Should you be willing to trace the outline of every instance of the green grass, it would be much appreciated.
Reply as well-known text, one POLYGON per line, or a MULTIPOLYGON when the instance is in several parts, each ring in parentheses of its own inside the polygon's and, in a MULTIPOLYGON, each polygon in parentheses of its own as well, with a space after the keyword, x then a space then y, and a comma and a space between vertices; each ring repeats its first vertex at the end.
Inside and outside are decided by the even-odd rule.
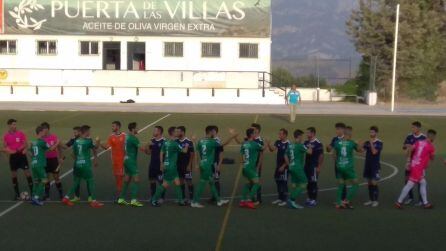
MULTIPOLYGON (((355 128, 355 139, 367 139, 368 127, 373 124, 379 126, 385 146, 382 159, 398 167, 400 174, 380 184, 381 204, 379 208, 367 208, 360 206, 367 198, 367 189, 362 186, 355 201, 358 208, 352 211, 338 211, 334 209, 335 191, 320 192, 320 203, 317 208, 298 211, 274 207, 270 203, 275 197, 275 185, 272 178, 275 164, 275 154, 266 153, 263 180, 263 191, 267 196, 261 208, 255 211, 244 210, 237 207, 237 199, 230 210, 227 225, 223 233, 221 250, 245 250, 255 248, 259 250, 287 250, 296 249, 329 250, 421 249, 442 250, 446 243, 444 239, 446 220, 446 199, 444 195, 444 179, 446 172, 441 157, 445 156, 446 145, 442 139, 446 133, 446 122, 445 118, 385 117, 300 116, 294 125, 288 123, 285 116, 260 115, 257 121, 263 125, 263 138, 275 139, 279 128, 283 127, 291 131, 297 128, 305 129, 309 126, 317 126, 319 139, 326 145, 333 135, 333 124, 342 120, 355 128), (402 187, 404 155, 401 149, 402 143, 410 128, 410 123, 418 118, 426 127, 438 129, 439 137, 436 143, 438 156, 428 171, 429 198, 436 206, 435 210, 427 211, 416 208, 408 208, 403 211, 394 210, 392 206, 402 187)), ((83 203, 70 209, 58 203, 48 203, 43 207, 37 208, 25 203, 0 218, 0 246, 5 250, 22 249, 26 250, 53 247, 69 250, 91 249, 159 249, 214 250, 228 208, 220 208, 210 205, 202 210, 178 207, 170 202, 160 208, 153 208, 148 205, 142 208, 120 207, 109 203, 102 209, 96 210, 83 203)), ((19 119, 19 126, 31 137, 34 128, 39 122, 48 121, 52 126, 52 131, 65 140, 70 139, 72 126, 80 124, 92 125, 92 134, 104 139, 109 135, 111 121, 120 120, 125 124, 134 121, 138 122, 140 129, 167 114, 68 112, 0 112, 0 122, 12 117, 19 119)), ((166 128, 172 125, 185 125, 188 129, 188 135, 202 136, 204 127, 209 123, 219 125, 222 138, 226 138, 228 128, 235 128, 240 131, 245 128, 256 119, 256 115, 214 115, 174 114, 158 123, 166 128)), ((100 157, 99 166, 95 171, 98 198, 107 201, 112 198, 114 187, 110 164, 110 155, 106 153, 100 157)), ((9 201, 13 196, 6 157, 1 157, 0 165, 0 213, 15 203, 9 201)), ((244 180, 234 185, 239 168, 238 164, 224 166, 222 181, 223 195, 229 197, 234 186, 238 186, 237 197, 244 180)), ((333 172, 333 162, 330 155, 326 155, 319 185, 321 189, 331 188, 336 185, 333 172)), ((141 174, 140 199, 148 199, 147 165, 150 157, 140 154, 139 165, 141 174)), ((238 146, 232 145, 225 148, 225 157, 238 160, 238 146)), ((152 127, 138 135, 141 141, 146 142, 150 139, 152 127)), ((65 191, 73 183, 70 175, 63 180, 65 191)), ((382 171, 382 177, 389 176, 393 170, 385 165, 382 171)), ((363 161, 358 158, 357 165, 358 174, 362 174, 363 161)), ((70 160, 65 163, 63 172, 67 172, 72 165, 70 160)), ((21 177, 21 188, 26 189, 25 183, 21 177)), ((167 196, 174 197, 171 190, 167 196)), ((53 200, 57 197, 53 189, 53 200)))

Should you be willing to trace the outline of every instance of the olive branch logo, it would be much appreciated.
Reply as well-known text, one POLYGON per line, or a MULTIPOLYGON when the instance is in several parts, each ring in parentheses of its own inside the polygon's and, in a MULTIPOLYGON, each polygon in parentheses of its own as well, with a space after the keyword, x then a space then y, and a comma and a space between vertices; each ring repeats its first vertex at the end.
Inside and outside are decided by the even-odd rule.
POLYGON ((16 19, 16 24, 21 28, 27 29, 38 30, 41 28, 43 23, 47 21, 48 20, 44 19, 39 21, 30 16, 34 11, 44 10, 45 9, 42 5, 37 3, 37 0, 22 0, 19 4, 19 5, 13 8, 13 11, 9 11, 9 13, 12 17, 16 19))

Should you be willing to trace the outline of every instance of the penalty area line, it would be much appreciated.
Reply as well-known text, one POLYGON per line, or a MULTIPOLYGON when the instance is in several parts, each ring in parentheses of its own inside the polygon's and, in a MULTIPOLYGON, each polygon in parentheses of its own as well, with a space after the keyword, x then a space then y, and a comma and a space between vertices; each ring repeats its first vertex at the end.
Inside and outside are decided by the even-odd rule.
MULTIPOLYGON (((9 213, 23 204, 24 204, 24 201, 18 201, 20 202, 16 202, 15 204, 1 212, 0 213, 0 218, 9 213)), ((146 130, 157 123, 171 116, 171 114, 168 114, 151 123, 147 125, 138 131, 138 133, 140 133, 146 130)), ((70 169, 70 170, 61 175, 60 178, 61 179, 65 178, 73 172, 73 169, 70 169)), ((101 156, 110 150, 110 148, 105 150, 104 150, 99 153, 98 156, 99 157, 101 156)), ((54 183, 54 181, 53 181, 49 184, 53 185, 54 183)))

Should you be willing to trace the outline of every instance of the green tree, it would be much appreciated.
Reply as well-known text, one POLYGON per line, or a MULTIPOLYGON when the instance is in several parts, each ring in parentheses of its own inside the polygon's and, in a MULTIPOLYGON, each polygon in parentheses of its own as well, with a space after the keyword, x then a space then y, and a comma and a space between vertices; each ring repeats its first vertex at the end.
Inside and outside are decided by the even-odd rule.
POLYGON ((401 4, 400 13, 400 39, 398 55, 398 67, 397 76, 399 93, 414 98, 435 99, 440 82, 444 79, 444 67, 446 60, 446 12, 444 0, 359 0, 359 10, 354 10, 347 24, 347 32, 352 38, 358 52, 362 54, 364 62, 370 62, 370 58, 376 56, 378 60, 377 69, 377 87, 380 92, 389 92, 391 84, 395 19, 395 11, 397 3, 401 4))
POLYGON ((277 67, 279 68, 274 68, 272 72, 272 85, 275 87, 290 87, 297 82, 295 78, 290 71, 285 68, 281 67, 277 67))

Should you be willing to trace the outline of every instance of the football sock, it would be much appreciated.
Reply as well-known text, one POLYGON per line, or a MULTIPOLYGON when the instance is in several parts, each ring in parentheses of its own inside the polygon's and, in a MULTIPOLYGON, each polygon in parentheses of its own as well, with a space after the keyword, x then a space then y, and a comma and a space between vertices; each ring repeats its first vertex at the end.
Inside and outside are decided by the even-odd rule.
POLYGON ((407 183, 402 190, 402 191, 398 199, 398 203, 402 203, 407 196, 410 192, 414 186, 416 184, 411 181, 408 181, 407 183))
POLYGON ((353 184, 349 190, 348 190, 346 199, 347 199, 348 203, 349 201, 350 203, 355 196, 359 187, 359 184, 353 184))
POLYGON ((317 196, 318 190, 317 183, 313 181, 312 181, 310 182, 309 182, 307 186, 308 192, 308 197, 312 200, 317 200, 317 196))
MULTIPOLYGON (((166 189, 164 189, 161 195, 161 197, 164 201, 166 193, 166 189)), ((162 186, 162 183, 159 185, 162 186)))
POLYGON ((156 191, 154 195, 153 197, 152 195, 152 202, 157 201, 159 200, 162 195, 166 190, 164 187, 165 186, 160 185, 162 186, 158 186, 156 189, 156 191))
POLYGON ((243 186, 242 195, 242 201, 246 201, 247 200, 247 196, 250 190, 250 184, 246 184, 243 186))
POLYGON ((182 197, 185 198, 186 196, 185 195, 186 189, 186 185, 185 184, 181 184, 180 186, 182 194, 182 197))
POLYGON ((427 183, 425 179, 422 179, 420 182, 420 189, 419 189, 423 204, 425 205, 428 204, 427 195, 427 183))
POLYGON ((280 180, 279 182, 276 178, 276 185, 278 197, 279 200, 282 200, 282 194, 280 180))
POLYGON ((348 186, 344 185, 342 193, 342 200, 345 200, 347 196, 347 187, 348 186))
POLYGON ((128 182, 124 182, 123 187, 119 196, 119 198, 124 199, 125 199, 128 189, 130 181, 128 182))
POLYGON ((45 197, 49 198, 47 197, 49 197, 50 189, 50 183, 48 183, 50 182, 46 183, 44 189, 45 193, 45 197))
POLYGON ((379 195, 379 190, 378 185, 376 185, 372 186, 374 187, 373 196, 373 201, 378 201, 379 195))
POLYGON ((251 199, 252 197, 253 201, 257 194, 257 198, 259 202, 262 200, 259 200, 259 192, 261 188, 260 184, 256 183, 254 183, 251 190, 250 197, 251 199))
POLYGON ((218 193, 216 186, 215 187, 215 182, 211 181, 209 181, 209 184, 211 188, 211 192, 216 201, 219 202, 220 200, 220 195, 218 193))
POLYGON ((136 200, 138 196, 138 193, 139 187, 138 183, 132 182, 130 186, 131 192, 131 198, 132 200, 136 200))
POLYGON ((194 201, 195 203, 199 203, 199 202, 201 198, 202 192, 203 192, 206 185, 206 181, 200 179, 198 186, 195 193, 194 201))
POLYGON ((219 180, 215 180, 215 183, 214 183, 217 190, 218 195, 221 196, 221 188, 220 181, 219 180))
POLYGON ((58 191, 59 193, 60 198, 63 198, 63 191, 62 184, 60 181, 55 183, 58 191))
POLYGON ((370 201, 374 201, 374 186, 370 184, 368 186, 369 199, 370 201))
MULTIPOLYGON (((261 202, 262 200, 262 193, 261 188, 259 185, 256 189, 256 193, 253 194, 256 195, 257 201, 261 202)), ((254 184, 252 187, 252 191, 254 188, 254 184)), ((255 197, 250 196, 253 198, 255 197)))
POLYGON ((155 194, 157 189, 157 185, 156 182, 152 181, 150 181, 150 188, 151 196, 152 198, 155 194))
POLYGON ((191 182, 189 185, 188 183, 188 187, 189 199, 192 200, 194 196, 194 186, 191 182))
POLYGON ((93 179, 91 178, 89 179, 87 179, 87 187, 90 193, 90 196, 93 201, 97 200, 96 199, 95 192, 95 183, 93 179))
POLYGON ((175 185, 174 188, 174 189, 176 193, 177 199, 179 202, 183 202, 183 198, 184 198, 182 195, 182 193, 181 186, 179 186, 175 185))
POLYGON ((293 201, 295 201, 300 194, 302 193, 303 189, 303 187, 299 185, 295 184, 294 183, 291 190, 290 199, 293 201))
POLYGON ((413 189, 414 186, 413 185, 410 191, 409 190, 408 197, 409 199, 413 199, 414 198, 413 189))
POLYGON ((116 180, 116 186, 117 194, 119 195, 122 190, 124 181, 123 182, 123 177, 121 176, 115 176, 116 180))
POLYGON ((17 177, 13 177, 15 178, 12 178, 12 180, 14 191, 16 195, 16 197, 20 197, 20 195, 18 181, 17 177))
POLYGON ((25 179, 27 179, 29 190, 31 193, 33 190, 33 183, 34 185, 32 177, 28 177, 25 179))
POLYGON ((46 183, 39 182, 39 186, 38 193, 37 195, 40 200, 42 200, 44 195, 44 190, 46 183))
POLYGON ((337 197, 336 201, 338 205, 341 205, 343 200, 342 195, 343 195, 343 191, 345 186, 344 184, 339 184, 338 186, 337 193, 337 197))
MULTIPOLYGON (((72 195, 76 193, 79 193, 80 189, 80 185, 81 179, 80 177, 74 176, 73 179, 73 184, 71 188, 68 192, 66 196, 66 197, 71 198, 72 195)), ((79 197, 78 195, 75 196, 79 197)))
POLYGON ((282 180, 284 181, 281 181, 282 198, 282 201, 286 201, 287 200, 288 192, 288 184, 286 180, 282 180))
POLYGON ((287 197, 286 193, 287 185, 286 181, 280 180, 279 183, 279 199, 283 201, 286 201, 287 197))

